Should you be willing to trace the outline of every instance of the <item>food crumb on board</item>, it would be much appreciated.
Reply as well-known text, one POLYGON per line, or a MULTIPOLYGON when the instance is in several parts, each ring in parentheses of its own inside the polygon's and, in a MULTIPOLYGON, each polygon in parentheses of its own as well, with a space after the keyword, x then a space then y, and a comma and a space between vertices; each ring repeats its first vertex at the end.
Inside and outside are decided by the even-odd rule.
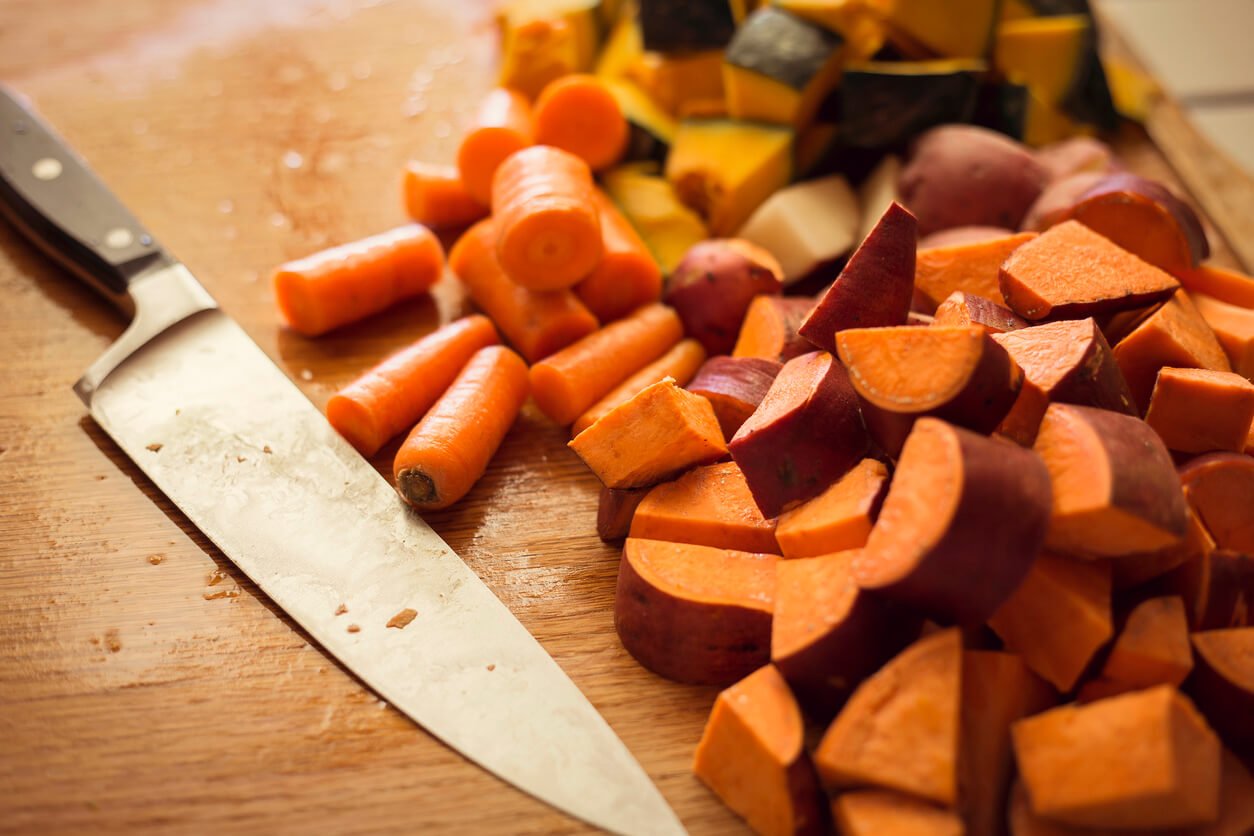
POLYGON ((361 628, 356 624, 350 624, 347 628, 347 632, 351 633, 355 633, 359 632, 361 628))
POLYGON ((159 452, 163 448, 164 444, 155 442, 147 445, 146 449, 152 452, 159 452))
POLYGON ((496 666, 494 663, 486 665, 486 670, 490 672, 491 672, 495 670, 496 666))
POLYGON ((105 643, 110 653, 117 653, 123 648, 117 628, 111 628, 105 632, 105 643))
POLYGON ((338 616, 349 612, 347 607, 343 602, 335 609, 334 615, 338 616))
POLYGON ((386 626, 389 628, 403 629, 414 620, 418 613, 413 608, 405 608, 398 612, 388 621, 386 626))
POLYGON ((262 450, 263 454, 267 454, 268 455, 272 453, 272 448, 268 444, 263 446, 262 450))
POLYGON ((242 455, 237 455, 236 458, 237 462, 242 463, 247 461, 246 457, 242 455))
POLYGON ((164 555, 158 554, 152 554, 148 556, 147 561, 151 564, 155 566, 161 564, 165 559, 164 555))

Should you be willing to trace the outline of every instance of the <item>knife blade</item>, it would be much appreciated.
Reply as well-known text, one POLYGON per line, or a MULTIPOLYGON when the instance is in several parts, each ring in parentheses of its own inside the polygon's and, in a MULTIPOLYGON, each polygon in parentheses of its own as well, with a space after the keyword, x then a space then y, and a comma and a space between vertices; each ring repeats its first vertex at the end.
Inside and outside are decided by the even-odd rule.
POLYGON ((59 137, 11 92, 0 85, 0 210, 37 245, 134 317, 127 329, 74 386, 93 418, 158 488, 265 593, 316 641, 374 691, 437 738, 509 783, 588 823, 616 832, 683 833, 678 819, 628 749, 565 673, 467 565, 421 519, 403 506, 388 483, 333 430, 318 410, 208 294, 187 268, 166 252, 59 137), (402 628, 388 627, 390 620, 414 614, 402 628))

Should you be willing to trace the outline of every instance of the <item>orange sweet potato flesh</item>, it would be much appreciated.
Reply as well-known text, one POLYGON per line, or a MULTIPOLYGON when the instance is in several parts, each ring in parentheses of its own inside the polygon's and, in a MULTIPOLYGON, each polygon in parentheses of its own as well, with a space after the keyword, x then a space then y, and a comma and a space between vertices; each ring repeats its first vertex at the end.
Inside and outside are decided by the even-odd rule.
POLYGON ((1194 633, 1191 637, 1195 658, 1195 667, 1186 687, 1202 712, 1228 745, 1247 758, 1254 756, 1254 627, 1242 627, 1194 633))
MULTIPOLYGON (((1228 358, 1233 370, 1247 379, 1254 380, 1254 307, 1242 307, 1212 298, 1200 293, 1191 293, 1190 297, 1198 313, 1211 329, 1228 358)), ((1252 285, 1254 280, 1249 280, 1252 285)))
POLYGON ((1196 511, 1218 547, 1254 555, 1254 457, 1237 453, 1210 453, 1197 458, 1180 468, 1179 474, 1187 501, 1196 511))
POLYGON ((650 488, 613 489, 602 486, 599 493, 597 520, 597 532, 600 539, 608 541, 626 537, 629 532, 632 520, 636 509, 646 496, 650 488))
POLYGON ((1049 515, 1049 475, 1037 454, 1007 442, 984 437, 932 418, 919 419, 906 443, 893 479, 865 549, 854 563, 858 584, 917 607, 928 617, 965 624, 977 624, 987 619, 1023 581, 1044 541, 1049 515))
POLYGON ((1180 272, 1177 277, 1183 287, 1191 294, 1201 294, 1231 305, 1248 309, 1254 309, 1254 278, 1234 270, 1211 264, 1203 264, 1194 268, 1180 272))
POLYGON ((1073 318, 1132 309, 1166 299, 1179 287, 1178 282, 1166 272, 1139 259, 1078 222, 1067 221, 1053 227, 1014 251, 1001 266, 999 282, 1001 292, 1011 310, 1028 320, 1037 321, 1049 318, 1073 318))
POLYGON ((645 389, 595 422, 568 443, 605 485, 611 488, 633 488, 654 485, 692 466, 715 461, 728 452, 710 402, 675 386, 673 379, 668 378, 645 389))
POLYGON ((1186 535, 1178 544, 1154 551, 1111 559, 1113 585, 1116 590, 1129 589, 1156 579, 1189 562, 1201 559, 1214 550, 1215 544, 1194 510, 1189 507, 1187 514, 1186 535))
POLYGON ((745 313, 736 342, 732 350, 732 357, 759 358, 782 363, 813 350, 813 344, 798 334, 798 330, 815 304, 813 299, 806 297, 787 297, 765 294, 754 297, 745 313))
POLYGON ((1159 373, 1145 419, 1171 450, 1188 453, 1201 453, 1224 450, 1241 453, 1244 449, 1251 426, 1254 422, 1254 384, 1237 374, 1210 370, 1163 368, 1159 373))
POLYGON ((959 290, 952 293, 938 306, 931 325, 964 326, 977 326, 992 334, 1002 333, 1028 327, 1029 324, 1004 306, 985 297, 959 290))
POLYGON ((643 666, 660 675, 682 683, 728 685, 769 662, 771 624, 778 557, 710 547, 628 538, 625 543, 617 583, 614 624, 624 647, 643 666))
POLYGON ((960 630, 948 629, 918 640, 860 685, 826 731, 814 755, 823 782, 830 790, 870 786, 896 790, 948 806, 956 802, 962 670, 962 640, 960 630))
POLYGON ((825 722, 830 719, 856 686, 917 637, 922 620, 911 611, 857 587, 852 574, 853 550, 816 557, 780 561, 776 570, 775 609, 771 640, 771 658, 810 715, 825 722))
POLYGON ((1102 668, 1101 679, 1116 683, 1121 691, 1141 689, 1160 684, 1179 686, 1188 676, 1193 664, 1187 616, 1183 602, 1178 596, 1163 596, 1144 600, 1132 609, 1102 668))
POLYGON ((902 836, 964 836, 963 822, 955 813, 900 793, 878 790, 860 790, 842 794, 832 801, 832 817, 841 836, 881 836, 885 834, 898 834, 902 836))
POLYGON ((694 773, 759 834, 822 834, 826 830, 826 814, 814 767, 804 747, 804 727, 801 713, 783 677, 769 664, 719 694, 695 752, 694 773))
POLYGON ((985 240, 936 246, 918 250, 915 270, 915 288, 935 306, 939 306, 955 292, 963 292, 999 302, 1003 298, 999 283, 999 269, 1008 257, 1020 247, 1036 238, 1036 232, 1011 233, 985 240))
POLYGON ((763 400, 783 365, 773 360, 751 357, 732 357, 720 356, 707 359, 685 388, 710 400, 726 440, 730 440, 763 400))
POLYGON ((1169 454, 1156 433, 1138 418, 1105 410, 1068 404, 1052 404, 1047 410, 1034 446, 1049 469, 1054 499, 1047 544, 1053 550, 1078 556, 1114 557, 1165 548, 1181 541, 1187 530, 1187 513, 1184 497, 1169 454))
POLYGON ((1033 671, 1064 692, 1072 689, 1095 655, 1113 635, 1110 569, 1105 563, 1081 561, 1046 553, 1039 555, 1023 583, 989 619, 988 624, 1010 650, 1018 654, 1033 671))
POLYGON ((775 536, 783 555, 790 558, 817 556, 861 547, 865 545, 887 489, 889 480, 886 466, 878 460, 868 458, 861 461, 820 495, 799 506, 781 514, 775 530, 775 536))
POLYGON ((755 503, 743 475, 733 461, 694 468, 676 480, 655 486, 637 507, 630 527, 630 537, 693 544, 764 553, 778 553, 779 549, 774 536, 775 520, 764 518, 755 503))
POLYGON ((1019 721, 1012 730, 1016 757, 1031 809, 1039 815, 1069 824, 1088 827, 1138 828, 1201 825, 1214 821, 1219 811, 1221 747, 1218 739, 1191 702, 1170 686, 1159 686, 1080 706, 1066 705, 1019 721))
POLYGON ((1162 578, 1162 588, 1181 597, 1187 610, 1190 629, 1194 631, 1213 630, 1254 625, 1254 555, 1214 548, 1190 560, 1162 578))

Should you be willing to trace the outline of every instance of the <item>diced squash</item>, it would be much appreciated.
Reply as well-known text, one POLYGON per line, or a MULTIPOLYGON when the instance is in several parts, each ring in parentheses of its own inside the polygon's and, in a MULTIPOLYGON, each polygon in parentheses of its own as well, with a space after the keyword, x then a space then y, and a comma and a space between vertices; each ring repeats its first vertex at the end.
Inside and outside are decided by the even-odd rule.
POLYGON ((994 51, 994 66, 1013 82, 1026 85, 1046 104, 1056 106, 1063 102, 1076 84, 1083 67, 1093 34, 1090 18, 1084 14, 1026 19, 1000 23, 997 30, 994 51))
POLYGON ((670 274, 692 246, 708 237, 706 226, 698 215, 679 201, 671 184, 661 176, 654 176, 634 167, 619 167, 601 176, 606 190, 645 242, 664 274, 670 274))
POLYGON ((981 78, 988 68, 983 61, 971 59, 941 60, 904 62, 868 61, 847 64, 841 80, 838 119, 842 144, 858 148, 878 148, 900 144, 936 125, 970 121, 975 112, 981 78))
POLYGON ((1162 89, 1153 78, 1140 70, 1123 61, 1108 59, 1103 61, 1107 76, 1108 84, 1115 108, 1119 114, 1125 118, 1143 123, 1148 118, 1153 105, 1162 98, 1162 89))
POLYGON ((661 163, 665 160, 677 126, 675 120, 661 108, 633 82, 620 78, 602 78, 603 82, 616 99, 629 126, 629 139, 621 160, 625 162, 652 160, 661 163))
POLYGON ((724 47, 731 39, 735 30, 735 19, 732 0, 638 0, 640 22, 645 49, 663 52, 680 52, 724 47))
POLYGON ((932 0, 887 0, 885 9, 891 37, 908 51, 918 53, 914 46, 943 57, 966 58, 980 58, 986 55, 991 44, 998 16, 998 0, 952 0, 943 4, 932 0))
POLYGON ((724 94, 722 69, 723 53, 720 49, 699 52, 668 55, 655 52, 644 52, 628 67, 627 77, 636 83, 663 109, 675 116, 683 115, 696 103, 715 101, 722 105, 724 94))
POLYGON ((819 266, 849 252, 854 246, 860 218, 858 200, 843 176, 834 175, 791 185, 776 191, 754 212, 737 233, 737 237, 759 245, 776 257, 782 269, 785 285, 797 281, 819 266))
POLYGON ((879 51, 886 41, 886 31, 878 9, 879 0, 772 0, 774 5, 804 19, 817 23, 840 35, 846 43, 845 54, 849 60, 858 60, 868 58, 879 51))
POLYGON ((534 99, 548 82, 567 74, 586 71, 592 67, 600 44, 601 27, 600 0, 511 0, 498 11, 497 22, 502 34, 501 86, 512 88, 534 99))

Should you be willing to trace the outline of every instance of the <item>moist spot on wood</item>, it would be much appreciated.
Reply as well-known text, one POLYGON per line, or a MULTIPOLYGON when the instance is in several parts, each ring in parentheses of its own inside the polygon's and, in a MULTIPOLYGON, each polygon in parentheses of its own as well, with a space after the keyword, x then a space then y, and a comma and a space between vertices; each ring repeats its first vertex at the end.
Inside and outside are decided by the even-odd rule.
POLYGON ((418 613, 412 608, 405 608, 394 615, 387 623, 387 628, 393 628, 402 629, 412 622, 418 613))
POLYGON ((117 628, 111 628, 105 632, 104 640, 106 646, 110 653, 118 653, 122 648, 119 632, 117 628))
POLYGON ((162 443, 158 443, 154 442, 147 445, 146 448, 147 450, 155 453, 160 451, 164 446, 162 443))

